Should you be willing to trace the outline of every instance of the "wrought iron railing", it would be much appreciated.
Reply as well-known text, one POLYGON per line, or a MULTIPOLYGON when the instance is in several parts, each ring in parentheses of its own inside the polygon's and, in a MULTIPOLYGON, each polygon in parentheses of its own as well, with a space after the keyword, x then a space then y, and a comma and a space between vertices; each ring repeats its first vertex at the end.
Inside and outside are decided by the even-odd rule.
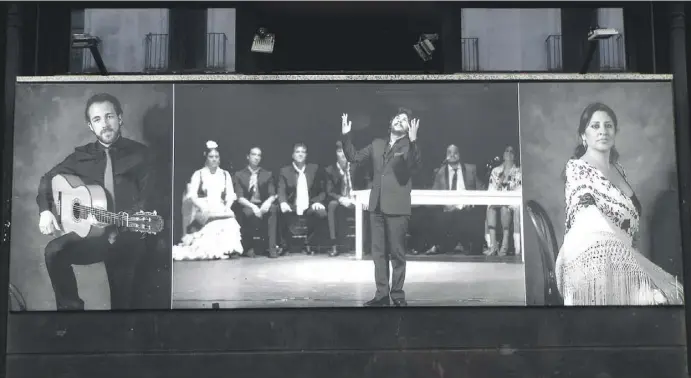
POLYGON ((547 63, 547 71, 562 71, 563 68, 562 63, 563 56, 562 53, 562 40, 561 35, 556 34, 554 35, 550 35, 546 38, 545 43, 547 63))
MULTIPOLYGON (((149 72, 155 72, 166 71, 169 67, 169 34, 158 34, 150 33, 145 36, 144 41, 145 54, 144 71, 149 72)), ((204 68, 212 70, 226 70, 227 50, 228 39, 225 33, 207 33, 206 38, 206 63, 204 68)))
POLYGON ((150 33, 145 35, 144 42, 144 72, 155 72, 167 70, 169 59, 169 34, 158 34, 150 33))
POLYGON ((626 71, 626 63, 624 39, 624 35, 618 35, 615 37, 599 41, 600 71, 626 71))
POLYGON ((226 71, 226 65, 227 47, 228 39, 225 33, 207 33, 206 52, 207 57, 206 62, 206 69, 219 70, 226 71))
MULTIPOLYGON (((71 48, 70 67, 70 72, 75 73, 89 73, 98 72, 98 68, 90 50, 85 48, 71 48)), ((101 46, 99 44, 99 50, 101 50, 101 46)))
POLYGON ((479 38, 461 38, 462 60, 462 70, 468 72, 475 72, 480 71, 479 62, 479 55, 478 51, 479 38))

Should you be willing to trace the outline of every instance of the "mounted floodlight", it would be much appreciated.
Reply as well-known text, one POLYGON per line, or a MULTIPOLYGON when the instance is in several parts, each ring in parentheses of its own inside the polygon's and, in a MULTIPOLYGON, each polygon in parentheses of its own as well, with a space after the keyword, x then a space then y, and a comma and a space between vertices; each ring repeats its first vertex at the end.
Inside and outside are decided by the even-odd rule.
POLYGON ((615 29, 611 28, 603 28, 597 27, 590 30, 588 34, 588 45, 589 43, 588 51, 580 71, 579 74, 586 74, 588 71, 591 62, 594 56, 595 52, 599 45, 599 41, 606 40, 615 36, 619 36, 619 32, 615 29))
POLYGON ((98 48, 101 42, 100 38, 91 35, 86 33, 78 33, 72 35, 71 47, 77 49, 88 49, 90 52, 99 70, 102 75, 108 75, 108 73, 98 48))
POLYGON ((619 33, 616 29, 610 28, 596 28, 598 29, 593 29, 589 32, 588 37, 588 41, 600 40, 604 40, 619 35, 619 33))
POLYGON ((260 27, 254 37, 251 49, 252 52, 269 54, 273 52, 275 41, 275 33, 269 33, 267 29, 263 27, 260 27))
POLYGON ((439 39, 439 35, 435 33, 433 34, 423 34, 419 39, 417 43, 413 45, 413 46, 420 58, 424 61, 428 61, 432 59, 432 55, 435 50, 434 42, 439 39))

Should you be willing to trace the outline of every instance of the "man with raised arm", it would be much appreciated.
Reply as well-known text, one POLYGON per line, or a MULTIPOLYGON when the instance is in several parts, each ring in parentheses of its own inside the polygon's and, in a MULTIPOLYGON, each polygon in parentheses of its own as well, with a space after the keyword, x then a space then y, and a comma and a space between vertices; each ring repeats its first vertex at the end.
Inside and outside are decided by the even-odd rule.
POLYGON ((411 213, 411 191, 413 174, 421 165, 421 156, 416 141, 420 120, 411 118, 411 111, 400 108, 390 121, 388 139, 376 139, 363 149, 356 152, 351 139, 352 122, 348 120, 348 114, 342 114, 342 134, 343 150, 348 161, 355 164, 372 164, 373 179, 369 202, 371 233, 371 251, 375 267, 376 295, 364 306, 388 306, 392 303, 399 307, 407 305, 403 288, 406 274, 406 236, 411 213), (391 284, 389 284, 389 261, 392 267, 391 284))

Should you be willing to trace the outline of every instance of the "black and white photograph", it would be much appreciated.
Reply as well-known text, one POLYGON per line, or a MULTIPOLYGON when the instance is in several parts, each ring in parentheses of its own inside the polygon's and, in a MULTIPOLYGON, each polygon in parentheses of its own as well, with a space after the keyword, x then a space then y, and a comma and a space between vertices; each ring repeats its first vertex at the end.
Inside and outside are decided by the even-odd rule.
POLYGON ((342 83, 208 83, 175 85, 173 277, 173 308, 452 306, 525 306, 525 286, 522 231, 522 187, 517 88, 516 83, 342 83))
POLYGON ((14 311, 53 311, 169 309, 171 300, 170 227, 172 186, 173 84, 21 83, 16 88, 10 284, 16 298, 14 311))
POLYGON ((590 83, 520 83, 519 90, 525 213, 536 230, 533 238, 526 230, 526 266, 542 265, 533 276, 535 282, 528 285, 528 303, 537 305, 598 306, 630 305, 634 306, 683 305, 682 255, 672 86, 670 82, 594 82, 590 83), (548 290, 532 290, 534 284, 548 290))

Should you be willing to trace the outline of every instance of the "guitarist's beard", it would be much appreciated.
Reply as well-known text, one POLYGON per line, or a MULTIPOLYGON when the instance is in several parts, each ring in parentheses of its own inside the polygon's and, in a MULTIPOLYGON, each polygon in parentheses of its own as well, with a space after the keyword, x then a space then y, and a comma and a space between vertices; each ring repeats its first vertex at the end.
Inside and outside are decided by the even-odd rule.
POLYGON ((97 139, 103 144, 106 145, 110 145, 118 140, 120 136, 120 134, 119 130, 116 130, 111 128, 107 128, 107 129, 102 130, 100 134, 97 135, 97 139))

